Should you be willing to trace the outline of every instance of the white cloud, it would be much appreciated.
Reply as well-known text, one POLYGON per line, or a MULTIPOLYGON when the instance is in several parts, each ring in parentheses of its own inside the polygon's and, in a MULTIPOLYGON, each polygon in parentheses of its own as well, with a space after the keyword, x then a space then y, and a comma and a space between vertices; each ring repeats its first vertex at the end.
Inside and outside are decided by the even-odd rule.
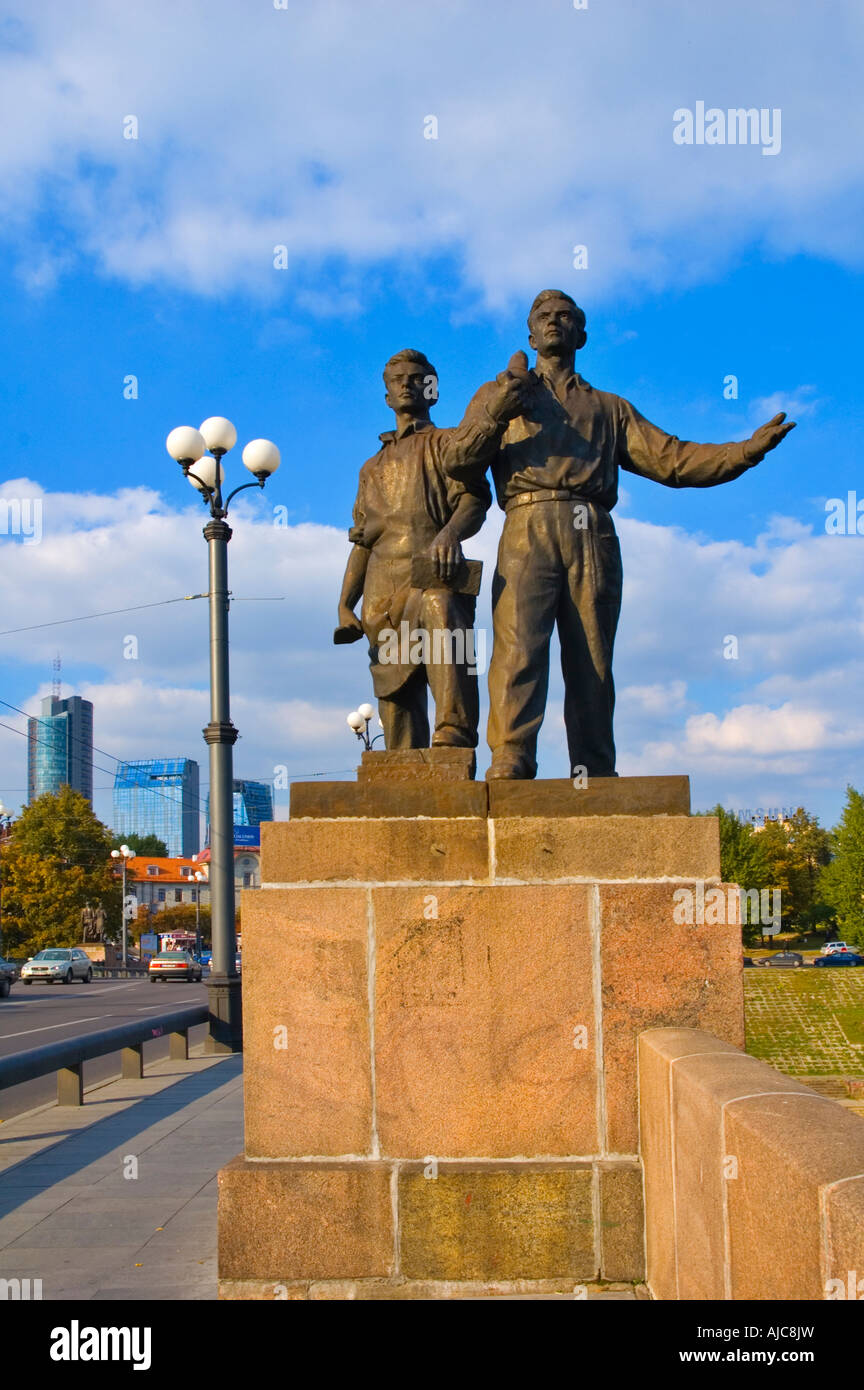
POLYGON ((686 682, 682 680, 675 680, 668 682, 661 682, 648 686, 631 685, 618 692, 618 704, 619 718, 623 707, 627 709, 633 714, 654 716, 680 710, 684 707, 687 690, 686 682))
POLYGON ((789 419, 796 420, 815 414, 821 403, 816 396, 816 387, 812 385, 802 385, 789 392, 777 391, 767 396, 756 399, 750 407, 748 413, 754 429, 781 412, 785 412, 789 419))
MULTIPOLYGON (((817 535, 779 515, 751 547, 736 540, 709 541, 677 529, 618 518, 627 584, 615 659, 619 698, 616 729, 621 774, 687 772, 693 776, 694 804, 814 804, 836 815, 846 781, 861 782, 864 722, 860 712, 863 550, 858 539, 817 535), (739 659, 724 660, 723 641, 736 635, 739 659)), ((238 775, 270 778, 278 765, 292 776, 348 775, 358 760, 358 746, 345 725, 345 713, 371 694, 365 644, 336 648, 331 640, 347 546, 344 531, 309 523, 281 528, 258 497, 238 508, 230 547, 232 711, 241 736, 234 753, 238 775)), ((66 685, 94 701, 99 786, 108 787, 113 758, 192 755, 207 769, 201 730, 207 719, 207 604, 201 599, 0 638, 4 682, 0 697, 35 712, 37 696, 47 693, 52 658, 62 652, 66 685), (138 659, 124 659, 125 638, 138 641, 138 659), (9 696, 11 684, 29 696, 9 696)), ((206 553, 197 510, 174 511, 150 489, 77 497, 47 493, 25 478, 8 485, 16 496, 41 495, 47 520, 41 545, 0 544, 0 610, 9 629, 177 598, 206 588, 206 553)), ((541 739, 541 775, 560 776, 567 771, 560 680, 554 655, 549 707, 541 739)), ((496 508, 467 551, 486 565, 477 623, 490 630, 489 593, 501 515, 496 508)), ((24 780, 25 742, 0 730, 0 792, 11 805, 24 780)), ((23 720, 6 710, 1 721, 23 729, 23 720)), ((99 809, 110 818, 110 799, 105 793, 99 809)), ((481 769, 487 757, 481 729, 481 769)))
MULTIPOLYGON (((600 295, 626 281, 653 288, 691 283, 733 263, 744 244, 759 240, 772 255, 809 252, 859 267, 862 255, 857 218, 864 146, 859 92, 864 13, 854 0, 836 0, 828 25, 818 5, 799 7, 791 24, 781 0, 702 7, 679 0, 624 0, 578 12, 557 0, 539 0, 527 20, 523 1, 439 0, 434 7, 383 0, 373 6, 338 0, 307 4, 239 6, 232 0, 157 0, 118 9, 114 0, 92 0, 85 6, 47 0, 21 9, 0 50, 0 208, 21 257, 21 274, 38 288, 63 271, 73 251, 93 256, 104 272, 135 284, 166 281, 216 295, 238 285, 281 293, 287 278, 271 268, 274 245, 289 248, 291 285, 314 311, 307 272, 326 263, 338 281, 346 265, 360 272, 390 257, 408 267, 449 252, 461 267, 465 288, 494 308, 550 279, 600 295), (783 109, 783 151, 771 160, 749 147, 678 147, 672 140, 674 110, 698 102, 783 109), (60 229, 63 250, 47 249, 39 218, 60 229), (572 271, 572 246, 589 246, 589 271, 572 271), (123 119, 131 113, 140 121, 138 140, 123 139, 123 119), (438 116, 438 140, 422 138, 426 115, 438 116)), ((338 292, 352 302, 375 290, 359 275, 338 292)))

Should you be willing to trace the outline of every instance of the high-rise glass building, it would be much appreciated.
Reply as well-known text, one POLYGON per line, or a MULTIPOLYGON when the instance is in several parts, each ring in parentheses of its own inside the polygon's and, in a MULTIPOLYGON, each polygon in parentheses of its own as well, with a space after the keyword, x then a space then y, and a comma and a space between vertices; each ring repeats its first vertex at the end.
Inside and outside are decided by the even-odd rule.
POLYGON ((63 699, 54 695, 43 698, 40 715, 28 719, 28 802, 46 793, 56 794, 64 784, 84 795, 92 805, 93 785, 93 704, 77 696, 63 699))
POLYGON ((166 844, 169 858, 191 857, 200 851, 199 782, 199 767, 196 761, 185 758, 121 762, 116 769, 113 796, 113 828, 118 835, 155 835, 166 844))
MULTIPOLYGON (((273 821, 273 798, 272 789, 268 783, 239 779, 234 779, 233 784, 233 822, 235 826, 259 826, 263 821, 273 821)), ((209 795, 208 793, 207 806, 208 841, 209 843, 209 795)))
POLYGON ((254 826, 273 819, 273 799, 271 787, 266 783, 255 781, 235 780, 233 784, 234 824, 254 826))

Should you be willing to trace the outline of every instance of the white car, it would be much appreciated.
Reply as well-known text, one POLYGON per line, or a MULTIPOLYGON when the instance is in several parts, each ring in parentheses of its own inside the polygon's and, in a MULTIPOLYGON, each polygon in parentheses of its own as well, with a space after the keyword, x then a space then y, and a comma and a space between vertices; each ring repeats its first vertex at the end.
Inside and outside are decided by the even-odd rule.
POLYGON ((71 984, 76 978, 90 984, 93 977, 92 963, 86 953, 78 948, 51 948, 39 952, 25 963, 21 971, 21 978, 24 984, 30 986, 35 982, 71 984))
POLYGON ((826 942, 821 949, 820 954, 825 955, 834 954, 840 952, 846 952, 850 950, 849 946, 844 942, 839 940, 826 942))

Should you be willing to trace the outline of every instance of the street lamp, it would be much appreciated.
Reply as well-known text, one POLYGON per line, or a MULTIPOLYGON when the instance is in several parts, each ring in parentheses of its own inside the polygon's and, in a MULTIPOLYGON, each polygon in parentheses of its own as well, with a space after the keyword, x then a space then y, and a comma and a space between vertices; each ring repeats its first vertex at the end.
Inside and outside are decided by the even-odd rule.
MULTIPOLYGON (((2 852, 2 845, 10 836, 11 830, 12 818, 11 813, 8 812, 2 801, 0 801, 0 852, 2 852)), ((0 958, 3 957, 2 912, 2 879, 0 879, 0 958)))
POLYGON ((184 425, 171 431, 166 440, 167 451, 181 465, 184 475, 199 492, 212 517, 203 530, 209 553, 210 679, 210 721, 203 733, 210 752, 210 863, 212 951, 211 972, 208 983, 210 1031, 206 1046, 209 1053, 234 1052, 242 1049, 241 982, 236 967, 233 819, 233 745, 239 735, 230 718, 228 639, 229 592, 227 574, 227 544, 233 534, 225 519, 232 499, 241 491, 254 486, 262 487, 281 462, 278 446, 265 439, 252 440, 242 451, 242 462, 256 480, 235 488, 223 502, 222 484, 226 473, 221 460, 236 444, 237 432, 231 421, 216 415, 205 420, 198 430, 184 425))
POLYGON ((122 934, 121 938, 122 944, 122 964, 125 969, 127 965, 127 912, 126 889, 126 869, 127 861, 136 857, 136 852, 124 844, 120 848, 111 851, 111 857, 116 860, 122 858, 122 934))
POLYGON ((197 885, 196 890, 196 955, 200 962, 202 948, 202 944, 200 926, 200 884, 206 881, 206 875, 199 870, 194 875, 194 879, 197 885))
POLYGON ((371 750, 377 740, 384 737, 383 733, 370 739, 368 729, 369 723, 374 716, 375 711, 372 705, 364 702, 348 715, 346 722, 353 731, 358 739, 362 741, 366 751, 371 750))

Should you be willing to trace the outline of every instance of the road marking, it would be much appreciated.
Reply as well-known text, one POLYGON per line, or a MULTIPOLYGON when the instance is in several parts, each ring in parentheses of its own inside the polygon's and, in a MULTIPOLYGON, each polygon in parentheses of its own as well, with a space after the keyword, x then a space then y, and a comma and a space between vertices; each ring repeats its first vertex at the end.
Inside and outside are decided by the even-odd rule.
MULTIPOLYGON (((136 1010, 140 1012, 158 1009, 164 1011, 163 1005, 155 1004, 154 1005, 141 1007, 136 1010)), ((180 1004, 187 1002, 200 1002, 200 996, 190 997, 174 1001, 175 1003, 180 1004)))
MULTIPOLYGON (((50 993, 37 998, 24 998, 12 1001, 19 1006, 36 1002, 43 1004, 48 1002, 49 996, 56 1004, 71 1002, 76 1005, 80 1003, 80 998, 77 994, 63 993, 55 994, 54 986, 50 988, 50 993)), ((130 984, 100 984, 99 993, 108 992, 115 992, 137 987, 141 982, 135 981, 130 984)), ((39 989, 39 982, 36 980, 36 988, 39 989)), ((28 987, 20 982, 24 988, 28 987)))
POLYGON ((87 1018, 71 1020, 53 1025, 48 1025, 38 1028, 26 1030, 16 1033, 0 1035, 0 1042, 17 1037, 54 1029, 73 1026, 77 1024, 89 1021, 101 1021, 105 1016, 102 1015, 98 1016, 92 1016, 87 1018))

